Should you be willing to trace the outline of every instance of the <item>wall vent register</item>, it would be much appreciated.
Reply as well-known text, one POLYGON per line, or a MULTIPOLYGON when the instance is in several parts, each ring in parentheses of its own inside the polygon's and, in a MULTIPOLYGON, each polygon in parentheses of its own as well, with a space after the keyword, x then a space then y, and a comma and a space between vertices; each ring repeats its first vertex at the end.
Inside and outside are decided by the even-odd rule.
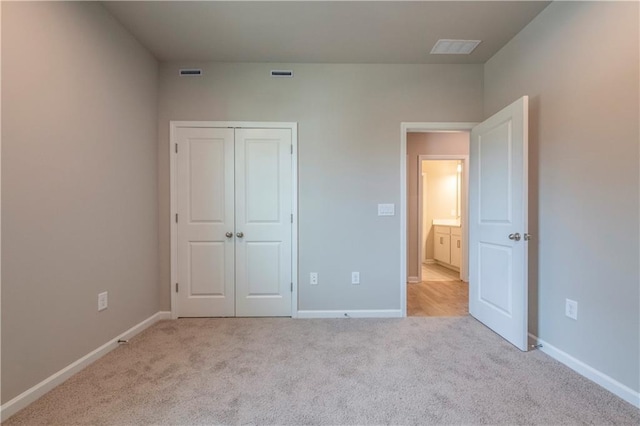
POLYGON ((472 53, 475 48, 481 43, 481 40, 465 40, 445 39, 441 39, 436 42, 430 53, 433 54, 459 54, 463 55, 472 53))
POLYGON ((200 69, 180 69, 179 74, 181 76, 198 76, 202 75, 202 70, 200 69))
POLYGON ((293 77, 293 71, 291 70, 271 70, 271 76, 274 77, 293 77))

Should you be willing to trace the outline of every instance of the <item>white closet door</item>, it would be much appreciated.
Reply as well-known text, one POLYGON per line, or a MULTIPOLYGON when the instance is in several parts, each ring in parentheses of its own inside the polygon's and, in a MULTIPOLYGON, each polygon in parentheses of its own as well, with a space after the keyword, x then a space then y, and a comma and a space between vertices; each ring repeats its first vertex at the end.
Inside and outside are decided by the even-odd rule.
POLYGON ((235 174, 236 198, 236 316, 290 316, 292 299, 291 287, 292 279, 292 158, 291 149, 292 137, 290 129, 235 129, 236 149, 235 174))
POLYGON ((178 145, 177 160, 177 182, 178 228, 177 232, 178 300, 178 317, 218 317, 235 315, 234 269, 234 129, 181 127, 177 129, 176 140, 178 145))

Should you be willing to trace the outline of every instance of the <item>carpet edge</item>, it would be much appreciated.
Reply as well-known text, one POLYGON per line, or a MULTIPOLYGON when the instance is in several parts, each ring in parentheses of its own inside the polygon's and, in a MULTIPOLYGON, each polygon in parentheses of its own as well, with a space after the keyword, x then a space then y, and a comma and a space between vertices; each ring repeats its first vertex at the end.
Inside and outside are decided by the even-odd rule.
POLYGON ((171 319, 171 312, 165 311, 159 311, 92 351, 67 366, 0 406, 0 422, 3 422, 45 394, 71 377, 78 372, 105 355, 117 347, 119 339, 123 339, 128 340, 151 326, 161 320, 167 319, 171 319))
POLYGON ((528 336, 541 346, 539 350, 554 359, 569 367, 574 371, 604 388, 637 408, 640 408, 640 392, 636 391, 611 377, 543 340, 531 333, 528 336))

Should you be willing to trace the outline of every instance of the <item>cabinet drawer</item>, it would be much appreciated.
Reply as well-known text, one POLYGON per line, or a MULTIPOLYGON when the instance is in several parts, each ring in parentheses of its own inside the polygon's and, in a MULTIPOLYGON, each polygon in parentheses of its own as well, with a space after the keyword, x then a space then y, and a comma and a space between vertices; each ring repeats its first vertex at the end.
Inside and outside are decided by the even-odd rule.
POLYGON ((447 226, 434 226, 434 232, 437 233, 449 235, 450 233, 451 227, 447 226))
POLYGON ((461 237, 462 233, 461 232, 461 227, 451 227, 451 235, 454 236, 461 237))

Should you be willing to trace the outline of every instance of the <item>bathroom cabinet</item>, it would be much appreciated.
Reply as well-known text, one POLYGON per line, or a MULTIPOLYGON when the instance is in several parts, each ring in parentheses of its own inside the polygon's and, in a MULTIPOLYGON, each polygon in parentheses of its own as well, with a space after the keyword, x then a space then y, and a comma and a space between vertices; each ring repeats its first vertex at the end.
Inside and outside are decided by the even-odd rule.
POLYGON ((459 270, 461 262, 462 246, 462 234, 460 226, 434 226, 434 259, 444 266, 459 270))

